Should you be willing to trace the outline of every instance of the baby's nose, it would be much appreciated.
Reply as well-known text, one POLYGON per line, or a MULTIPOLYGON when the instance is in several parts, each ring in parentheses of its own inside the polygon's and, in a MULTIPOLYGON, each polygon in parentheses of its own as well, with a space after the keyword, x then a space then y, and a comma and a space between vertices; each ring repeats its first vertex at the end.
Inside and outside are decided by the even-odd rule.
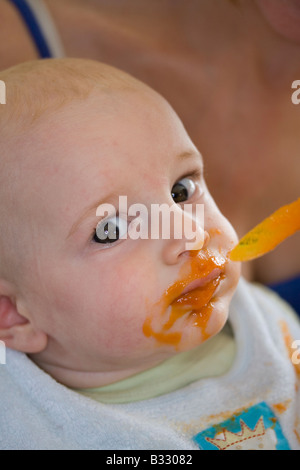
POLYGON ((203 206, 199 212, 197 207, 197 212, 196 216, 188 212, 184 211, 183 215, 184 221, 183 233, 184 235, 184 247, 185 251, 199 251, 208 244, 210 238, 208 232, 204 228, 204 209, 203 206))
MULTIPOLYGON (((210 238, 208 232, 204 230, 204 223, 203 219, 195 219, 188 214, 184 214, 185 223, 182 230, 182 225, 178 231, 175 223, 174 230, 171 237, 164 245, 164 259, 167 264, 176 264, 184 253, 191 255, 197 254, 202 249, 208 245, 210 238), (177 237, 177 233, 181 231, 182 235, 177 237)), ((178 222, 180 222, 179 218, 178 222)))
POLYGON ((205 230, 199 229, 196 234, 195 241, 193 242, 187 242, 185 247, 187 251, 197 251, 197 252, 207 247, 210 239, 210 236, 206 230, 205 230))

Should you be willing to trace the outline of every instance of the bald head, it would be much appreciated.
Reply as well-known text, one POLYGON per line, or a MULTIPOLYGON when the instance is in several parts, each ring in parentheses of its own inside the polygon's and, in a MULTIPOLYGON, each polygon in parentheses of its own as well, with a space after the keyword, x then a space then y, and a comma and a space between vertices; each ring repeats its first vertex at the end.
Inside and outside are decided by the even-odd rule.
POLYGON ((18 130, 27 129, 44 115, 53 112, 75 100, 84 100, 93 93, 101 93, 105 96, 118 90, 126 90, 147 89, 146 85, 124 72, 113 67, 96 61, 81 59, 49 59, 24 63, 0 72, 0 80, 6 84, 6 106, 0 107, 0 142, 7 132, 7 137, 18 130))

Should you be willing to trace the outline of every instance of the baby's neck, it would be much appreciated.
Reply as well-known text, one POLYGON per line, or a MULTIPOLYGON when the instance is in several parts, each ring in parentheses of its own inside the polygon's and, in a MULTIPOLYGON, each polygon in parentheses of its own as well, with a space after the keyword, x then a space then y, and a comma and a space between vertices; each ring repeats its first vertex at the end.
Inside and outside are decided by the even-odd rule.
POLYGON ((39 367, 60 383, 70 388, 79 389, 96 388, 112 384, 149 369, 163 362, 166 358, 160 360, 154 363, 149 363, 136 367, 124 369, 108 371, 83 371, 65 367, 39 359, 39 354, 35 354, 27 356, 39 367))

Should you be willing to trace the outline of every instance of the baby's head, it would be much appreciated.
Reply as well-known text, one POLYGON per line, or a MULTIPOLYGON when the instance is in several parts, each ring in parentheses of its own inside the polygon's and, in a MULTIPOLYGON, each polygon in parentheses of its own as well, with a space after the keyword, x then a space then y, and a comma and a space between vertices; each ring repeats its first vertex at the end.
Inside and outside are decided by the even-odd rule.
POLYGON ((227 319, 229 304, 238 280, 240 267, 226 258, 237 240, 234 230, 217 208, 204 183, 202 157, 191 141, 176 113, 161 96, 134 78, 114 68, 96 62, 76 59, 33 61, 0 73, 0 79, 6 83, 6 104, 0 106, 0 214, 2 222, 0 236, 0 340, 4 340, 7 347, 25 352, 40 366, 64 384, 76 387, 93 387, 112 382, 153 366, 176 353, 196 346, 220 331, 227 319), (165 237, 162 228, 151 233, 151 226, 158 207, 165 216, 157 220, 168 219, 170 229, 165 237), (194 240, 189 239, 184 226, 193 227, 194 240), (199 216, 198 207, 204 207, 204 219, 199 216), (182 223, 182 235, 178 236, 178 226, 182 223), (185 204, 194 209, 192 213, 186 210, 185 204))

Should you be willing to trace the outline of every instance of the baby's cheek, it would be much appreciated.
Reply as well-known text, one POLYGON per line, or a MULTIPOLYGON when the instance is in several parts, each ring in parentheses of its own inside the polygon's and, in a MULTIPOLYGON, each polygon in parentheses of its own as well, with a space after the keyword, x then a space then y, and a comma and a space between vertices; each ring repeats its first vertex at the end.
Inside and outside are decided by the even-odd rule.
POLYGON ((143 251, 142 253, 138 252, 135 257, 127 263, 122 263, 118 270, 118 274, 112 288, 122 296, 122 301, 129 307, 136 303, 143 304, 148 300, 150 303, 157 294, 158 276, 157 267, 153 261, 145 257, 145 252, 143 251))
POLYGON ((127 274, 126 276, 119 275, 117 282, 109 283, 106 288, 101 289, 103 294, 98 297, 98 304, 100 308, 100 313, 103 321, 107 327, 123 329, 122 334, 125 339, 128 331, 134 331, 138 332, 142 327, 147 311, 148 299, 151 299, 151 289, 149 289, 150 282, 147 282, 147 278, 141 275, 137 278, 131 277, 127 274))
POLYGON ((142 306, 135 305, 131 305, 130 310, 128 308, 124 309, 121 304, 111 310, 104 313, 105 314, 100 314, 102 318, 99 321, 90 331, 92 336, 95 329, 99 328, 101 332, 98 336, 98 343, 101 344, 101 349, 105 351, 105 354, 112 358, 118 359, 122 361, 126 360, 127 357, 137 357, 138 359, 140 353, 145 350, 146 342, 147 342, 142 329, 145 315, 142 306))

